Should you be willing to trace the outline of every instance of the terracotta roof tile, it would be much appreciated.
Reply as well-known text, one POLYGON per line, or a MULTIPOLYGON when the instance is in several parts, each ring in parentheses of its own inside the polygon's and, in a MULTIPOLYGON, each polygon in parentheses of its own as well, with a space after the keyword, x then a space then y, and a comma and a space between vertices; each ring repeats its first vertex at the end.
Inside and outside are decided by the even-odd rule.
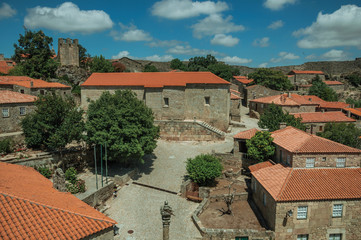
POLYGON ((307 96, 303 96, 296 94, 291 94, 290 96, 287 94, 281 94, 279 95, 269 96, 256 99, 250 100, 251 102, 264 103, 269 104, 273 103, 277 105, 286 106, 292 106, 311 105, 318 105, 318 103, 311 101, 310 100, 310 96, 306 95, 307 96))
POLYGON ((351 105, 343 102, 329 102, 323 101, 325 102, 321 102, 319 107, 321 108, 336 109, 341 109, 346 108, 350 106, 351 105))
POLYGON ((230 85, 229 82, 209 72, 139 72, 137 73, 94 73, 80 86, 142 86, 146 88, 161 88, 165 86, 185 86, 188 84, 215 84, 230 85))
POLYGON ((275 165, 274 164, 274 163, 270 161, 266 161, 264 162, 263 162, 249 166, 249 169, 251 173, 252 173, 261 169, 275 165))
POLYGON ((349 111, 353 114, 359 116, 361 116, 361 108, 344 108, 344 110, 349 111))
POLYGON ((247 79, 249 78, 245 76, 233 76, 233 78, 242 83, 247 85, 248 84, 253 82, 255 80, 251 79, 247 79))
POLYGON ((251 139, 254 135, 255 137, 255 135, 259 130, 255 128, 250 129, 245 131, 242 131, 233 136, 234 139, 251 139))
POLYGON ((242 98, 232 93, 230 95, 230 99, 233 100, 241 99, 242 98))
POLYGON ((361 154, 361 150, 344 145, 312 134, 307 133, 294 127, 288 126, 288 127, 273 132, 271 135, 273 138, 273 143, 278 145, 287 150, 293 153, 354 153, 361 154))
POLYGON ((323 75, 325 74, 321 71, 306 71, 296 70, 292 70, 291 73, 294 72, 292 73, 299 74, 316 74, 323 75))
POLYGON ((71 87, 60 83, 54 82, 48 82, 38 79, 33 79, 29 77, 25 76, 0 76, 0 84, 5 85, 16 85, 28 88, 63 88, 70 89, 71 87), (31 83, 33 84, 31 87, 31 83))
POLYGON ((343 85, 343 83, 338 81, 322 81, 328 85, 343 85))
POLYGON ((11 61, 3 60, 5 61, 0 61, 0 73, 7 74, 8 74, 11 69, 14 68, 15 64, 16 66, 15 62, 11 61))
POLYGON ((23 94, 16 92, 5 90, 0 90, 0 104, 13 103, 27 103, 34 102, 38 99, 36 98, 38 97, 30 95, 26 94, 23 94))
POLYGON ((332 200, 351 199, 361 199, 361 172, 360 168, 341 168, 303 169, 293 169, 284 167, 279 164, 266 168, 264 168, 252 173, 252 174, 257 180, 271 195, 277 202, 292 201, 332 200))
POLYGON ((318 123, 337 122, 353 122, 357 121, 353 119, 348 117, 343 113, 340 111, 338 111, 334 112, 311 112, 293 113, 289 113, 297 118, 301 117, 302 119, 302 123, 318 123))
POLYGON ((237 95, 240 95, 240 92, 233 89, 230 89, 230 91, 237 95))
POLYGON ((32 239, 81 239, 87 237, 104 229, 112 227, 116 222, 75 197, 69 193, 63 193, 59 192, 52 187, 52 183, 32 168, 23 166, 4 163, 0 163, 0 239, 17 239, 21 238, 32 239))

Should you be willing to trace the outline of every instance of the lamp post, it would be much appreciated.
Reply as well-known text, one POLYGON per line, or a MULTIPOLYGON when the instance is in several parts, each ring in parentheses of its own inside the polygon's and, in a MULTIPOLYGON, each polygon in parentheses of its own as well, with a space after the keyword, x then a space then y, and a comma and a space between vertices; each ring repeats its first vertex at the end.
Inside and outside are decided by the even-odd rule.
POLYGON ((163 230, 163 240, 169 240, 169 231, 171 215, 174 215, 173 212, 172 208, 169 206, 167 201, 165 201, 163 206, 160 208, 161 218, 162 216, 163 230))

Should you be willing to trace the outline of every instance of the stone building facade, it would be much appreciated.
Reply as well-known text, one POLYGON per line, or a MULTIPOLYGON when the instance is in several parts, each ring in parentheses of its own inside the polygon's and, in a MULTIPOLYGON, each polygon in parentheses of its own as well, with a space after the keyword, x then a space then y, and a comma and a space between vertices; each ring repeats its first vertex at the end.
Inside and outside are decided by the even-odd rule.
POLYGON ((91 100, 97 100, 105 90, 113 93, 117 90, 131 90, 136 94, 139 100, 143 100, 147 106, 151 108, 154 114, 155 120, 201 120, 223 131, 228 130, 230 111, 230 83, 209 72, 160 72, 156 73, 93 73, 81 86, 81 105, 86 110, 91 100))
POLYGON ((231 89, 231 95, 230 100, 231 98, 230 105, 230 120, 240 122, 241 120, 241 100, 242 100, 239 92, 231 89))
POLYGON ((325 80, 325 74, 321 71, 306 71, 296 70, 292 70, 292 71, 288 73, 288 77, 292 84, 297 85, 303 85, 306 83, 312 83, 312 80, 317 76, 319 76, 321 80, 325 80))
POLYGON ((281 92, 276 90, 271 89, 261 85, 254 85, 244 88, 243 96, 243 103, 242 101, 243 106, 249 107, 249 102, 254 99, 270 96, 273 96, 281 94, 281 92))
POLYGON ((60 38, 58 40, 58 56, 61 66, 66 65, 79 66, 79 52, 78 39, 73 40, 69 38, 66 39, 60 38))

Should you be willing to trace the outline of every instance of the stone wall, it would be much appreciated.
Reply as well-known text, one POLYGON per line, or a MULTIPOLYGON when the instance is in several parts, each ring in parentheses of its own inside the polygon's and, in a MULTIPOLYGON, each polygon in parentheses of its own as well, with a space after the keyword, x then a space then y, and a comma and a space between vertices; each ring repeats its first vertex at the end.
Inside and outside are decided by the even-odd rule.
POLYGON ((249 101, 253 99, 261 98, 262 97, 273 96, 281 94, 281 92, 276 90, 273 90, 269 88, 259 85, 253 85, 255 86, 250 86, 246 88, 244 88, 243 93, 244 97, 243 101, 243 105, 247 107, 249 106, 249 101))
MULTIPOLYGON (((286 112, 292 113, 307 112, 315 112, 316 110, 317 105, 304 105, 302 106, 281 106, 283 111, 286 112)), ((264 113, 265 110, 269 104, 264 103, 252 102, 251 102, 249 107, 250 113, 252 110, 257 112, 260 114, 264 113)))
MULTIPOLYGON (((292 84, 299 84, 305 81, 301 81, 303 80, 307 81, 307 83, 311 84, 313 79, 317 76, 317 74, 295 74, 294 79, 294 83, 292 84)), ((318 75, 320 78, 320 79, 324 81, 325 79, 325 75, 318 75)))
POLYGON ((64 39, 59 37, 58 42, 58 57, 60 62, 62 66, 64 65, 68 65, 79 66, 79 52, 78 39, 71 40, 70 38, 64 39))
POLYGON ((103 202, 111 197, 112 197, 114 189, 114 182, 111 181, 111 182, 103 187, 101 187, 93 193, 89 195, 82 199, 81 200, 93 207, 99 205, 103 202))
POLYGON ((34 103, 11 103, 7 104, 0 104, 0 110, 1 108, 0 117, 0 134, 3 133, 9 133, 13 132, 22 131, 21 124, 21 122, 27 114, 31 113, 35 108, 34 103), (4 109, 8 109, 9 113, 9 117, 4 117, 2 111, 4 109), (20 114, 20 108, 21 108, 24 107, 25 109, 25 114, 23 115, 20 114))
POLYGON ((240 112, 241 99, 231 99, 230 116, 230 120, 240 122, 241 120, 241 110, 240 112))

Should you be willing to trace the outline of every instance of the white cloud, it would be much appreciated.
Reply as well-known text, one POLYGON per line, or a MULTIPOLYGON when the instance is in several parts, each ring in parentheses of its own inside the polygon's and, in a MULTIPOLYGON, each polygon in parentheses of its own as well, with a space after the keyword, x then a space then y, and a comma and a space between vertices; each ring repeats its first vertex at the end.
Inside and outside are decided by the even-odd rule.
POLYGON ((292 53, 285 52, 281 52, 277 55, 279 55, 279 58, 272 58, 270 61, 274 63, 276 63, 286 60, 292 60, 299 59, 300 57, 292 53))
POLYGON ((290 4, 295 4, 296 2, 296 0, 266 0, 266 2, 264 4, 265 7, 270 9, 273 10, 279 10, 283 8, 285 6, 283 5, 290 4))
POLYGON ((119 59, 123 57, 130 57, 130 53, 127 51, 121 51, 116 55, 112 56, 112 59, 119 59))
POLYGON ((352 46, 361 47, 361 7, 354 5, 345 5, 336 11, 330 14, 319 13, 316 21, 310 26, 306 28, 297 30, 293 34, 294 36, 299 37, 303 36, 303 39, 298 41, 298 46, 302 48, 326 48, 340 46, 352 46))
POLYGON ((253 44, 254 46, 265 47, 269 46, 269 39, 268 37, 264 37, 261 39, 255 39, 253 42, 253 44))
POLYGON ((277 20, 279 21, 272 22, 268 27, 269 29, 273 29, 273 30, 283 27, 284 23, 282 20, 277 20))
POLYGON ((193 35, 197 38, 201 38, 204 36, 209 36, 219 34, 226 34, 226 33, 242 31, 246 28, 245 27, 241 25, 237 25, 232 22, 231 23, 232 17, 233 16, 228 16, 228 17, 224 19, 221 15, 217 14, 213 14, 201 20, 197 23, 193 25, 192 24, 193 31, 193 35))
POLYGON ((28 9, 28 13, 24 20, 24 26, 31 29, 36 28, 44 28, 57 31, 64 33, 69 32, 92 33, 102 31, 113 27, 113 23, 108 14, 103 11, 99 10, 80 10, 78 6, 71 2, 65 2, 56 8, 42 7, 38 6, 32 9, 28 9))
POLYGON ((111 31, 110 35, 112 36, 114 40, 119 41, 135 42, 138 41, 150 41, 153 39, 152 38, 149 33, 148 33, 143 30, 138 29, 135 25, 131 24, 130 26, 122 25, 124 24, 120 23, 119 24, 123 31, 120 32, 116 31, 111 31))
POLYGON ((154 56, 149 56, 144 58, 147 60, 161 62, 167 62, 172 60, 173 59, 175 58, 171 55, 166 55, 162 56, 156 55, 152 55, 154 56))
POLYGON ((341 50, 337 50, 333 49, 321 55, 322 60, 323 59, 335 61, 340 61, 349 59, 348 58, 348 54, 341 50))
POLYGON ((208 15, 212 14, 219 13, 228 9, 229 8, 226 2, 217 1, 219 2, 205 1, 201 2, 197 1, 193 2, 192 0, 164 0, 157 2, 152 6, 151 11, 153 15, 169 19, 176 20, 198 16, 202 14, 208 15))
POLYGON ((220 34, 216 34, 212 40, 211 39, 211 44, 216 45, 221 45, 229 47, 232 47, 238 44, 239 40, 238 38, 233 37, 230 35, 220 34))
POLYGON ((312 60, 313 59, 317 59, 318 57, 314 54, 313 54, 306 56, 305 59, 312 60))
POLYGON ((215 56, 218 55, 225 55, 223 54, 213 50, 205 50, 194 48, 188 45, 185 46, 179 45, 176 46, 167 50, 167 53, 169 53, 177 55, 189 55, 193 56, 198 55, 206 55, 210 54, 215 56))
POLYGON ((263 63, 262 63, 258 65, 258 68, 265 68, 269 65, 268 64, 267 62, 263 63))
POLYGON ((147 46, 154 47, 172 47, 176 46, 180 44, 184 44, 184 42, 176 40, 163 40, 165 41, 159 40, 155 40, 150 43, 146 45, 149 45, 147 46))
POLYGON ((12 8, 9 4, 5 3, 3 3, 0 9, 0 20, 2 19, 9 18, 15 15, 16 14, 16 10, 12 8))
POLYGON ((230 57, 231 56, 227 56, 225 57, 220 59, 220 61, 222 61, 228 64, 235 65, 240 64, 244 64, 251 63, 252 61, 252 59, 250 59, 240 58, 236 56, 230 57))

